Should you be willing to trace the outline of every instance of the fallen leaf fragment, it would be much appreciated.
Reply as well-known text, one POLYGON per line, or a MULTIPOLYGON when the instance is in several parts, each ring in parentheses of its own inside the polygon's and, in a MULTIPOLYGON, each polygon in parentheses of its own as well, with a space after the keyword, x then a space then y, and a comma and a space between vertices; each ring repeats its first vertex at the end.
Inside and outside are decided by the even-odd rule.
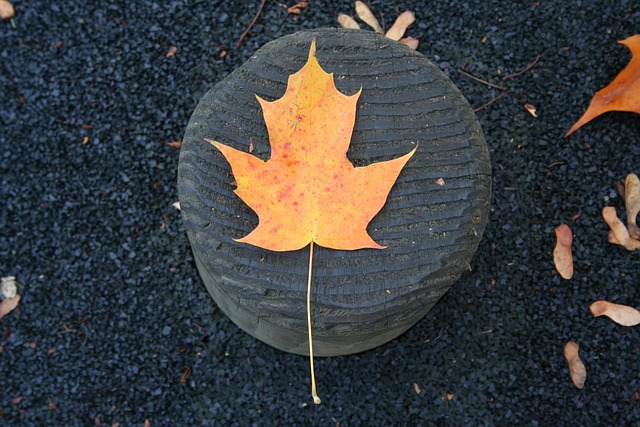
POLYGON ((177 149, 181 147, 182 143, 182 140, 178 140, 176 141, 168 142, 165 144, 171 147, 177 149))
POLYGON ((556 245, 553 252, 554 265, 561 277, 567 280, 573 276, 574 270, 573 258, 572 251, 573 235, 571 230, 567 224, 562 224, 555 228, 556 241, 556 245))
POLYGON ((301 1, 292 6, 286 9, 289 14, 299 15, 301 14, 301 10, 307 7, 309 2, 305 1, 301 1))
POLYGON ((411 11, 406 11, 400 14, 392 26, 385 35, 387 37, 394 40, 399 41, 405 33, 408 27, 415 22, 415 14, 411 11))
POLYGON ((640 180, 637 175, 632 173, 627 176, 625 182, 625 204, 627 216, 627 228, 631 238, 636 239, 640 238, 640 229, 637 224, 637 216, 640 211, 640 180))
POLYGON ((172 204, 173 207, 179 211, 181 210, 180 202, 178 201, 172 204))
POLYGON ((343 28, 350 29, 360 29, 360 27, 358 23, 350 16, 342 13, 340 13, 337 18, 338 22, 343 28))
POLYGON ((9 1, 5 0, 0 0, 0 18, 3 19, 10 19, 14 17, 15 15, 15 10, 13 6, 9 1))
POLYGON ((436 184, 437 184, 442 187, 444 187, 446 184, 444 179, 442 178, 440 178, 436 180, 436 184))
POLYGON ((640 113, 640 34, 638 34, 617 42, 628 47, 631 51, 632 57, 629 63, 608 86, 595 93, 588 108, 581 118, 568 130, 564 137, 568 136, 583 125, 599 115, 609 111, 622 111, 640 113))
POLYGON ((418 48, 419 44, 419 40, 412 37, 404 37, 399 40, 399 42, 406 45, 412 49, 415 50, 418 48))
POLYGON ((538 117, 536 109, 536 107, 531 104, 527 103, 524 106, 525 109, 535 118, 537 118, 538 117))
POLYGON ((371 10, 364 2, 360 1, 355 1, 355 9, 356 13, 360 19, 374 29, 375 33, 383 34, 384 32, 379 22, 371 10))
POLYGON ((598 317, 603 315, 608 317, 615 322, 623 326, 634 326, 640 324, 640 311, 632 307, 624 305, 617 304, 602 300, 591 303, 590 310, 595 317, 598 317))
POLYGON ((420 395, 421 391, 421 389, 417 383, 413 383, 413 387, 416 394, 419 395, 420 395))
POLYGON ((568 363, 571 378, 574 384, 578 389, 582 389, 586 380, 586 368, 579 356, 579 345, 576 343, 571 341, 566 343, 564 350, 564 355, 568 363))
POLYGON ((631 251, 633 250, 640 249, 640 240, 632 239, 627 228, 618 217, 614 207, 609 206, 603 208, 602 215, 605 221, 611 229, 611 233, 609 233, 609 242, 611 243, 620 245, 631 251))
POLYGON ((144 427, 151 427, 152 425, 150 420, 149 419, 145 419, 144 423, 144 427))
POLYGON ((170 58, 174 56, 175 55, 177 51, 177 47, 175 46, 171 46, 169 50, 166 54, 166 58, 170 58))
POLYGON ((0 320, 5 316, 14 310, 17 306, 20 300, 20 295, 17 295, 12 298, 7 298, 0 302, 0 320))

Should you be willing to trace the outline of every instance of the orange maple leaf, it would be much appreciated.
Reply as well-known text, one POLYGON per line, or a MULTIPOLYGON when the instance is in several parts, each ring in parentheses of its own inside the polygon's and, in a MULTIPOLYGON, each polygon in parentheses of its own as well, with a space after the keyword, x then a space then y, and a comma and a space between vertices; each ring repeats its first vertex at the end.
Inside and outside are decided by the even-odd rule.
POLYGON ((235 149, 215 141, 207 140, 220 150, 230 164, 237 183, 236 194, 259 215, 259 225, 250 233, 237 241, 276 251, 287 251, 300 249, 310 244, 307 290, 307 316, 312 396, 316 404, 322 402, 317 394, 314 374, 310 298, 314 243, 329 248, 347 250, 366 248, 385 248, 373 240, 366 231, 367 225, 385 204, 389 192, 400 172, 415 150, 399 158, 355 168, 346 155, 355 122, 356 104, 362 90, 350 97, 340 93, 335 86, 332 75, 323 70, 315 57, 315 40, 313 40, 306 65, 290 77, 285 95, 272 103, 257 97, 262 107, 271 145, 271 155, 269 161, 264 161, 246 152, 235 149))
POLYGON ((631 50, 632 56, 631 60, 625 69, 606 87, 597 92, 594 96, 588 108, 581 118, 568 130, 564 137, 568 136, 580 127, 594 118, 608 111, 617 111, 634 112, 640 114, 640 34, 617 42, 626 46, 631 50))
POLYGON ((383 206, 398 175, 415 150, 399 158, 362 167, 354 167, 346 155, 355 121, 356 104, 361 91, 351 96, 340 93, 335 86, 332 75, 322 70, 315 56, 315 40, 311 46, 308 61, 302 69, 289 77, 287 90, 283 98, 270 102, 257 97, 262 107, 271 145, 271 158, 266 162, 250 154, 214 141, 207 140, 220 150, 230 164, 237 183, 236 194, 259 215, 259 224, 251 233, 237 241, 276 251, 300 250, 312 242, 325 247, 344 250, 367 248, 385 248, 374 241, 366 231, 367 225, 383 206))

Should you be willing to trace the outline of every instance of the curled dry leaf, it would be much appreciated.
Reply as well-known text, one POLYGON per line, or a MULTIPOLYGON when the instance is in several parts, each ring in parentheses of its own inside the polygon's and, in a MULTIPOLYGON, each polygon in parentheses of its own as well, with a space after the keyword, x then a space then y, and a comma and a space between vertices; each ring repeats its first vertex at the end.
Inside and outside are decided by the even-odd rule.
POLYGON ((628 250, 632 251, 633 250, 640 249, 640 241, 631 238, 629 232, 617 215, 615 208, 610 206, 603 208, 602 215, 605 221, 611 229, 611 233, 609 233, 609 242, 623 246, 628 250))
POLYGON ((15 15, 15 10, 13 6, 9 1, 5 0, 0 0, 0 18, 3 19, 10 19, 14 17, 15 15))
POLYGON ((564 355, 568 363, 571 377, 574 384, 578 389, 582 389, 586 380, 586 368, 579 356, 579 345, 576 343, 571 341, 566 343, 564 350, 564 355))
POLYGON ((591 303, 590 310, 595 317, 598 317, 603 315, 608 317, 615 322, 623 326, 634 326, 640 324, 640 312, 634 308, 629 306, 617 304, 602 300, 591 303))
POLYGON ((373 13, 370 9, 364 2, 360 1, 355 1, 355 9, 356 13, 360 19, 374 29, 375 33, 383 34, 384 32, 379 22, 373 13))
POLYGON ((392 26, 385 35, 387 37, 394 40, 399 41, 405 33, 408 27, 415 22, 415 14, 411 11, 406 11, 400 14, 392 26))
POLYGON ((553 253, 554 264, 558 272, 563 278, 568 280, 573 276, 574 270, 572 251, 573 235, 571 230, 567 224, 562 224, 555 229, 556 243, 553 253))
POLYGON ((19 294, 16 294, 15 296, 11 298, 7 298, 0 302, 0 320, 5 316, 14 310, 17 306, 21 298, 19 294))
POLYGON ((350 16, 342 13, 340 13, 337 18, 338 22, 343 28, 352 29, 360 29, 360 27, 358 23, 350 16))
POLYGON ((640 180, 637 175, 632 173, 627 176, 625 182, 625 204, 627 216, 627 228, 631 238, 636 239, 640 238, 640 229, 637 224, 637 216, 640 211, 640 180))

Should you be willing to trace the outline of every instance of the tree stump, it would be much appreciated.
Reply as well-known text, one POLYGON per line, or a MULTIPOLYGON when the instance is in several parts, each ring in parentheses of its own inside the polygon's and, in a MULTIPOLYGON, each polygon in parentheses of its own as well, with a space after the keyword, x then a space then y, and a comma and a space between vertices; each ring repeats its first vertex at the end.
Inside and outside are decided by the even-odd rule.
POLYGON ((491 185, 491 169, 488 151, 477 118, 458 90, 434 64, 410 48, 372 32, 340 29, 320 29, 288 35, 265 45, 247 62, 215 86, 200 101, 191 118, 183 140, 178 171, 178 189, 184 223, 200 275, 219 308, 243 330, 278 349, 308 355, 306 315, 306 285, 309 248, 290 252, 273 252, 232 240, 243 237, 257 226, 258 216, 233 193, 231 168, 222 155, 204 139, 209 138, 251 153, 267 161, 270 153, 267 130, 255 94, 269 101, 283 97, 289 76, 305 65, 313 37, 317 43, 316 57, 324 70, 333 74, 339 91, 350 96, 362 88, 348 158, 357 166, 399 157, 418 144, 418 149, 399 176, 384 206, 367 228, 375 241, 389 248, 342 251, 316 247, 313 276, 312 305, 314 352, 317 356, 345 355, 370 349, 394 339, 420 320, 466 270, 483 234, 489 212, 491 185))

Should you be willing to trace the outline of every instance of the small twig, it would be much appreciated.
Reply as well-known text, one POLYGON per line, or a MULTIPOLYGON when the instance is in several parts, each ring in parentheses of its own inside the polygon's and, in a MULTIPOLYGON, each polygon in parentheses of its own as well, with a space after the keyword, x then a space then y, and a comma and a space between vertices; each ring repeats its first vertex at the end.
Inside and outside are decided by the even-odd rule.
POLYGON ((506 91, 507 89, 503 87, 496 85, 484 80, 474 76, 460 69, 457 69, 458 72, 474 80, 492 87, 502 91, 506 91))
POLYGON ((266 2, 266 0, 262 0, 258 10, 252 21, 236 42, 236 46, 239 47, 242 43, 244 39, 255 24, 259 18, 266 2))
POLYGON ((506 90, 485 104, 479 107, 474 109, 474 112, 477 112, 489 106, 501 98, 505 96, 511 92, 511 90, 506 90))
POLYGON ((539 60, 541 59, 541 55, 537 54, 536 58, 529 64, 523 69, 521 70, 507 75, 502 78, 503 81, 520 75, 531 69, 532 67, 536 65, 539 60))

